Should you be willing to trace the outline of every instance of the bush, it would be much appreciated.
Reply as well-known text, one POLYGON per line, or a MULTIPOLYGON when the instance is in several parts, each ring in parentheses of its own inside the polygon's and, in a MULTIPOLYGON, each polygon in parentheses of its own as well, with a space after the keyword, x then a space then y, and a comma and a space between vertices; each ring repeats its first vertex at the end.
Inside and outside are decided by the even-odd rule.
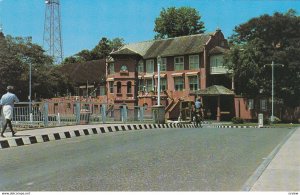
POLYGON ((263 124, 265 125, 269 125, 270 123, 270 119, 268 118, 264 118, 263 124))
POLYGON ((274 122, 272 123, 277 124, 281 122, 281 120, 279 118, 274 116, 274 122))
POLYGON ((241 118, 237 117, 233 117, 231 121, 234 123, 232 124, 243 124, 244 122, 245 121, 241 118))

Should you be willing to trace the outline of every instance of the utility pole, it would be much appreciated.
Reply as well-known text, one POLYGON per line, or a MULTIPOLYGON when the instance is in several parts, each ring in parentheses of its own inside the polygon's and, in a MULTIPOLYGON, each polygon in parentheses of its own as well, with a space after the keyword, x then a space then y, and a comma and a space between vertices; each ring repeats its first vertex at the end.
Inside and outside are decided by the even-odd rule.
POLYGON ((44 32, 43 41, 43 45, 48 54, 53 57, 53 59, 56 64, 60 64, 62 62, 63 58, 62 38, 61 33, 61 25, 60 4, 60 0, 47 0, 45 1, 46 7, 45 11, 44 32))
POLYGON ((272 124, 274 121, 274 66, 280 66, 284 67, 284 65, 282 64, 274 64, 274 62, 273 60, 271 64, 265 64, 264 67, 268 65, 270 65, 272 68, 272 103, 271 101, 272 105, 272 109, 271 120, 272 124))
POLYGON ((161 86, 159 85, 161 85, 160 80, 160 72, 161 60, 161 56, 158 56, 157 59, 157 71, 158 77, 157 92, 157 105, 160 106, 160 90, 161 86))

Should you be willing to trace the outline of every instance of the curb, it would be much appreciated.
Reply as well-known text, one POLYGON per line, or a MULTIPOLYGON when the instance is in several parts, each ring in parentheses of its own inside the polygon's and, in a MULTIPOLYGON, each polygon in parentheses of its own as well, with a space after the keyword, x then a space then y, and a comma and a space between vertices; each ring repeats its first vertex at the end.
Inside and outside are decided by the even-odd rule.
POLYGON ((229 125, 212 125, 214 126, 210 126, 208 127, 215 128, 274 128, 276 127, 271 127, 265 126, 261 127, 255 126, 243 126, 229 125))
POLYGON ((0 149, 4 149, 14 147, 29 145, 33 144, 59 140, 82 136, 91 135, 101 134, 105 133, 122 131, 141 130, 151 129, 164 128, 194 128, 194 124, 185 124, 172 123, 168 124, 142 124, 130 125, 122 124, 124 125, 119 125, 105 126, 107 127, 100 126, 96 128, 84 129, 68 130, 70 131, 59 132, 47 134, 36 135, 32 136, 16 138, 5 140, 1 140, 0 143, 0 149))

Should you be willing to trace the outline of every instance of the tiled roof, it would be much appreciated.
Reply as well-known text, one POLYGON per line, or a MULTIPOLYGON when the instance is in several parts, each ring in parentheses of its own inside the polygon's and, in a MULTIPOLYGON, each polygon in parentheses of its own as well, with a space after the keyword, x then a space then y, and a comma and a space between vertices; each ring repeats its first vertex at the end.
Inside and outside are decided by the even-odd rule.
POLYGON ((160 40, 156 40, 134 43, 125 45, 117 51, 111 53, 111 55, 125 54, 130 55, 134 54, 138 54, 145 59, 158 57, 156 56, 160 55, 163 57, 169 56, 182 55, 202 52, 204 48, 205 43, 210 39, 211 34, 197 34, 195 35, 184 36, 173 38, 160 40))
POLYGON ((217 46, 213 48, 209 51, 209 54, 222 54, 226 52, 227 51, 229 50, 224 48, 217 46))
POLYGON ((85 62, 80 63, 66 64, 60 67, 60 71, 71 79, 74 83, 81 84, 86 84, 87 82, 92 84, 93 83, 99 83, 101 77, 105 77, 106 71, 105 62, 104 58, 100 60, 96 60, 85 62))
POLYGON ((210 96, 225 95, 234 95, 234 92, 231 90, 223 86, 219 85, 215 85, 208 87, 209 88, 198 90, 200 91, 195 91, 194 93, 198 95, 206 96, 210 96))
POLYGON ((112 55, 125 55, 123 54, 128 55, 140 55, 136 52, 135 52, 128 48, 123 48, 117 51, 112 53, 112 55))

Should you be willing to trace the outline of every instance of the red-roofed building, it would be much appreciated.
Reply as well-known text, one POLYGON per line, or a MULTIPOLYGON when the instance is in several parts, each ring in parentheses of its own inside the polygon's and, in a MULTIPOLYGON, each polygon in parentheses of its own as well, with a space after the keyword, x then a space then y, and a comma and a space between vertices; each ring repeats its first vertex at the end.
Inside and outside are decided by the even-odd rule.
MULTIPOLYGON (((177 119, 185 106, 190 102, 194 102, 197 95, 195 92, 213 85, 221 85, 230 89, 232 85, 231 80, 227 75, 229 74, 227 70, 223 65, 223 54, 229 49, 227 40, 224 37, 223 33, 218 29, 213 33, 192 35, 160 40, 155 40, 128 44, 115 51, 110 54, 112 58, 108 60, 107 77, 107 96, 108 102, 118 107, 125 104, 129 107, 140 106, 145 106, 149 108, 157 104, 157 86, 158 82, 157 77, 157 57, 160 56, 162 60, 160 72, 161 82, 161 104, 166 107, 166 118, 177 119)), ((221 101, 217 97, 203 99, 206 110, 210 112, 210 118, 220 120, 222 113, 231 117, 234 116, 234 92, 228 96, 222 98, 220 93, 221 101), (223 104, 223 99, 229 100, 228 105, 223 104), (222 112, 222 108, 227 110, 222 112)))

